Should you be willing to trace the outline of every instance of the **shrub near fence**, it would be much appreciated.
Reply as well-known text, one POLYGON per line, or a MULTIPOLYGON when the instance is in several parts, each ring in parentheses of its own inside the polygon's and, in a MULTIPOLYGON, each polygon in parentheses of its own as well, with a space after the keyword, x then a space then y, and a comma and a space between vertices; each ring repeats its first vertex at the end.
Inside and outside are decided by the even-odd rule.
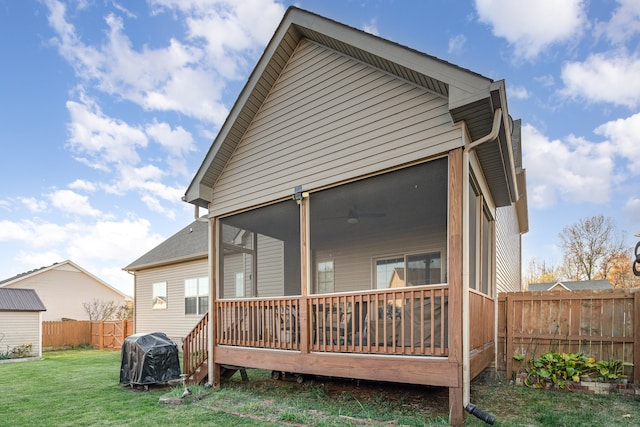
POLYGON ((110 349, 119 350, 125 338, 133 333, 133 319, 124 319, 126 320, 108 321, 46 321, 42 322, 42 329, 43 349, 52 349, 74 347, 85 344, 89 344, 100 349, 110 349))
POLYGON ((617 360, 630 363, 635 366, 626 368, 625 375, 636 384, 640 384, 640 289, 626 290, 604 290, 603 291, 527 292, 503 293, 499 295, 498 308, 498 368, 506 370, 508 376, 515 372, 523 370, 530 359, 538 357, 550 350, 560 353, 582 353, 600 360, 617 360), (513 355, 524 356, 522 361, 513 360, 513 355))

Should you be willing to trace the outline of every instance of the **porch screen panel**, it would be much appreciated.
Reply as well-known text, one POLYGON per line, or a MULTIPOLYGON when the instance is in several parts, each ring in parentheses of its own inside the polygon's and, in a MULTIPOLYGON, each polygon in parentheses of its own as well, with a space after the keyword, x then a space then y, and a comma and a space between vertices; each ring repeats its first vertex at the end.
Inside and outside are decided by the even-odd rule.
POLYGON ((221 285, 218 291, 220 299, 300 295, 300 244, 299 207, 294 200, 289 200, 220 219, 221 226, 220 241, 221 252, 220 267, 221 285))
MULTIPOLYGON (((448 163, 446 157, 313 193, 310 196, 310 225, 311 265, 317 270, 326 259, 332 260, 334 292, 340 292, 446 283, 448 163)), ((317 279, 323 275, 313 274, 312 293, 323 293, 326 288, 317 279)))

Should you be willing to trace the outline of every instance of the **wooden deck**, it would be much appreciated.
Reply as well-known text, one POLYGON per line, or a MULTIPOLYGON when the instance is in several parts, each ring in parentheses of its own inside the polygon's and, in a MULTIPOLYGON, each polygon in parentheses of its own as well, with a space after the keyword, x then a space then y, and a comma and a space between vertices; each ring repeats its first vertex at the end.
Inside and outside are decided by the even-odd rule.
MULTIPOLYGON (((453 387, 459 387, 458 364, 448 358, 448 285, 439 285, 379 290, 353 293, 315 295, 306 297, 233 299, 215 301, 216 322, 214 326, 215 339, 213 358, 215 366, 230 365, 306 374, 453 387)), ((494 301, 481 293, 470 291, 470 314, 480 320, 471 327, 472 375, 476 374, 494 360, 494 301)), ((206 360, 206 336, 208 316, 203 320, 185 340, 185 373, 190 373, 206 360)), ((215 377, 211 383, 217 384, 215 377)))

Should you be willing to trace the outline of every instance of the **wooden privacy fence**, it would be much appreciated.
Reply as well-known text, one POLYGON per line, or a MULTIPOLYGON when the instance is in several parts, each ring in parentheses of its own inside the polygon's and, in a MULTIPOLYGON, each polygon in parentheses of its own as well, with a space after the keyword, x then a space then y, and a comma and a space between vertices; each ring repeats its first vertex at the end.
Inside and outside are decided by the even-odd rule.
POLYGON ((517 292, 500 294, 498 304, 498 336, 497 355, 498 369, 506 370, 508 376, 525 368, 528 360, 535 358, 551 350, 561 353, 582 353, 600 360, 618 360, 635 365, 626 368, 625 373, 635 384, 640 384, 640 289, 626 290, 592 291, 517 292), (524 361, 517 361, 512 358, 516 354, 524 357, 524 361))
POLYGON ((88 344, 99 349, 110 349, 119 350, 125 338, 133 333, 134 324, 132 319, 124 319, 126 320, 108 321, 42 321, 42 345, 44 349, 51 349, 67 347, 75 347, 84 344, 88 344))

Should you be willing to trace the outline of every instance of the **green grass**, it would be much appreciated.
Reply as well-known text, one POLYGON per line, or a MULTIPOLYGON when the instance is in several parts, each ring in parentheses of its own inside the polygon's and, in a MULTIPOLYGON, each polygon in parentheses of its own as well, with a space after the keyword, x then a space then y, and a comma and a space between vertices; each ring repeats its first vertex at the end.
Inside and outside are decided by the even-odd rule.
MULTIPOLYGON (((448 425, 448 394, 446 389, 401 385, 315 379, 302 383, 272 380, 268 371, 248 370, 250 381, 245 383, 236 375, 218 391, 194 386, 194 394, 181 405, 167 405, 159 403, 160 396, 180 396, 182 388, 151 387, 147 390, 119 386, 120 352, 78 349, 43 353, 45 360, 28 362, 0 364, 0 425, 31 426, 99 426, 218 425, 253 426, 310 425, 321 427, 355 425, 366 419, 366 425, 439 426, 448 425)), ((616 395, 602 396, 514 387, 502 380, 473 382, 471 401, 480 408, 496 415, 498 426, 634 426, 640 424, 640 398, 616 395)), ((466 423, 472 426, 487 425, 467 414, 466 423)))

